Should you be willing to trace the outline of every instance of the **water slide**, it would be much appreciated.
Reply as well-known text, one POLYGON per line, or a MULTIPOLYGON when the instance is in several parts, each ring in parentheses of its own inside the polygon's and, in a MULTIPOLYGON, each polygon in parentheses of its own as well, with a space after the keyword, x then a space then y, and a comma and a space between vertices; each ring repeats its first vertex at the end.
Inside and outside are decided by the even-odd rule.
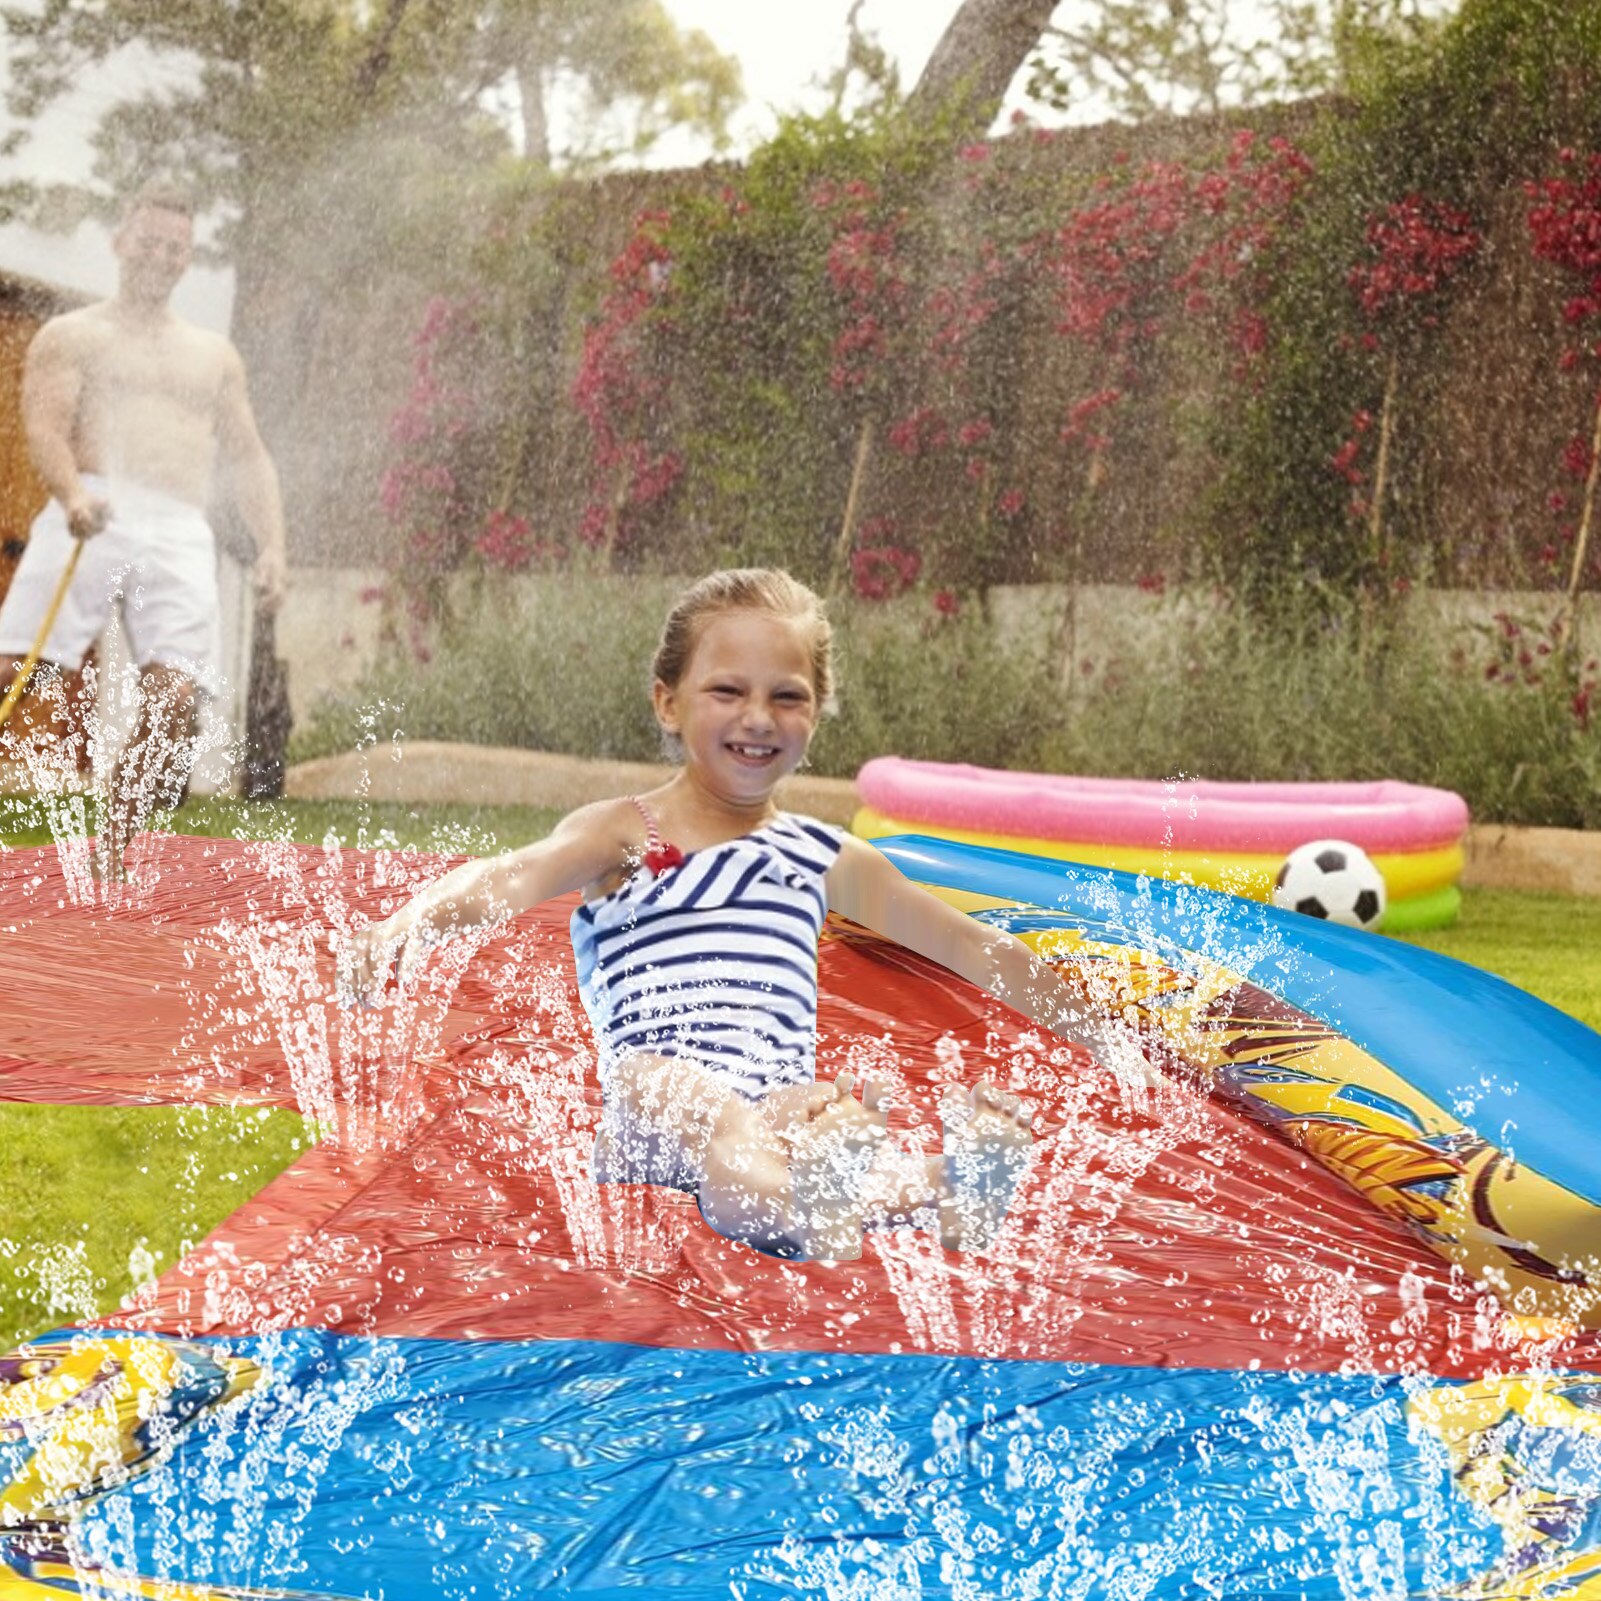
POLYGON ((1149 1100, 1133 1104, 1087 1058, 905 952, 847 926, 829 927, 822 950, 821 1071, 872 1070, 895 1082, 897 1136, 933 1148, 939 1096, 983 1072, 1018 1086, 1051 1126, 1012 1222, 989 1256, 961 1260, 910 1230, 872 1235, 861 1262, 841 1268, 767 1260, 709 1234, 680 1195, 590 1184, 586 1160, 598 1102, 559 904, 434 967, 415 1001, 370 1017, 330 1008, 327 935, 403 897, 446 865, 439 857, 174 838, 156 842, 143 888, 112 915, 95 906, 69 849, 0 853, 0 917, 12 972, 0 1032, 0 1093, 15 1101, 108 1105, 205 1102, 310 1108, 329 1135, 103 1327, 63 1330, 0 1368, 0 1598, 205 1596, 846 1598, 1584 1596, 1601 1594, 1601 1338, 1549 1303, 1516 1318, 1422 1227, 1243 1098, 1217 1065, 1295 1068, 1335 1038, 1393 1068, 1398 1040, 1435 1038, 1454 1117, 1554 1183, 1574 1176, 1508 1114, 1510 1086, 1558 1075, 1579 1175, 1601 1041, 1501 986, 1430 958, 1428 1004, 1401 1014, 1373 968, 1390 941, 1301 930, 1261 905, 1231 924, 1220 897, 1084 879, 1079 904, 999 880, 1000 864, 911 841, 885 849, 940 886, 991 920, 1054 917, 1058 959, 1135 1020, 1171 1072, 1149 1100), (1224 971, 1236 981, 1207 991, 1206 1050, 1190 1053, 1200 988, 1224 971))

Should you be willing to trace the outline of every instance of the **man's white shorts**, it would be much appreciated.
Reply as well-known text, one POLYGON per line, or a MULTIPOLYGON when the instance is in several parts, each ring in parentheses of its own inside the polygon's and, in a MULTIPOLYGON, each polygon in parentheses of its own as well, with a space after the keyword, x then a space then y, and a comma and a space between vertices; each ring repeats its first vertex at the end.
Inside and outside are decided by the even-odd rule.
MULTIPOLYGON (((199 509, 148 488, 84 476, 85 487, 108 500, 113 510, 107 528, 85 540, 80 563, 44 645, 42 660, 75 669, 119 609, 134 662, 140 667, 162 665, 180 670, 208 695, 220 689, 220 610, 215 543, 209 526, 199 509)), ((0 658, 23 657, 32 647, 75 543, 61 505, 53 499, 36 519, 11 584, 0 606, 0 658)))

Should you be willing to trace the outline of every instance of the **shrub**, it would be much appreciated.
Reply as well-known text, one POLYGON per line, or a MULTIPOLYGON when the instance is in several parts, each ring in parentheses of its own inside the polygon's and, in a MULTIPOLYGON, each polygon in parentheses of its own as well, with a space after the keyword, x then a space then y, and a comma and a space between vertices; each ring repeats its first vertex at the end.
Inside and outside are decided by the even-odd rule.
MULTIPOLYGON (((1179 590, 1155 602, 1140 648, 1096 663, 1063 662, 1063 631, 1047 618, 1026 640, 1009 631, 1005 618, 916 589, 891 602, 838 601, 833 607, 841 670, 840 714, 818 733, 811 767, 823 775, 852 776, 866 759, 882 753, 1017 769, 1163 778, 1182 774, 1227 780, 1407 780, 1458 789, 1481 820, 1584 828, 1601 826, 1601 717, 1591 716, 1598 667, 1510 617, 1455 643, 1429 625, 1422 596, 1376 606, 1308 590, 1287 595, 1266 613, 1213 591, 1179 590)), ((648 666, 674 580, 544 577, 493 587, 482 577, 465 583, 427 643, 429 660, 393 641, 352 698, 327 704, 296 747, 299 759, 396 735, 548 750, 596 758, 660 760, 661 746, 646 696, 648 666)))

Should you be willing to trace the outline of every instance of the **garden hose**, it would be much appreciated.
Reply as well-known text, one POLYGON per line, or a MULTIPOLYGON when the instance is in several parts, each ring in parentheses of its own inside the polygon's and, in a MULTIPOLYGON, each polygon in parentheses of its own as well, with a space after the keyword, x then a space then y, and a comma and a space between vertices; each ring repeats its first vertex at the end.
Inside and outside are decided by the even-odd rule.
POLYGON ((47 638, 66 596, 83 550, 83 540, 77 539, 74 544, 69 560, 58 584, 32 647, 0 705, 0 729, 4 726, 15 706, 20 699, 42 654, 47 638))

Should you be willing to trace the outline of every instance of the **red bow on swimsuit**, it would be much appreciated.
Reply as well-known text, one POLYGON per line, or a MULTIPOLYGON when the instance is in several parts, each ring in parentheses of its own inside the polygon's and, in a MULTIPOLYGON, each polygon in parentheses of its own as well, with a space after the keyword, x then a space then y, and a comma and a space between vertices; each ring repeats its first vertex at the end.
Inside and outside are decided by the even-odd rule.
POLYGON ((660 842, 645 851, 642 859, 644 864, 655 876, 668 869, 680 865, 684 859, 682 851, 672 842, 660 842))

